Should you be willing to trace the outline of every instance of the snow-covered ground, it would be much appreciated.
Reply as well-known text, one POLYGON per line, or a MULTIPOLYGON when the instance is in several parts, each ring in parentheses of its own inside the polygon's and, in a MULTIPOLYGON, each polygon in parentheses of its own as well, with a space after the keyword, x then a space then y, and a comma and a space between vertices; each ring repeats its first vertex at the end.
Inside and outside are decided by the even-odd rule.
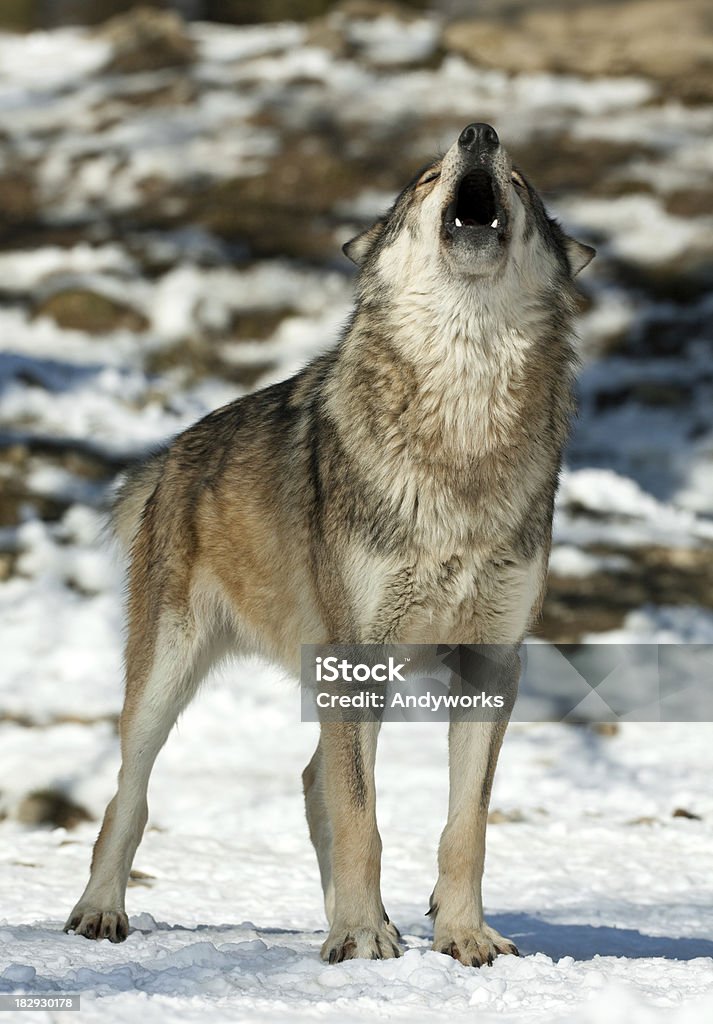
MULTIPOLYGON (((447 800, 445 727, 429 723, 384 726, 379 758, 380 823, 384 842, 383 891, 389 912, 402 930, 407 950, 402 960, 324 965, 317 956, 325 932, 317 873, 303 818, 299 778, 315 740, 314 726, 300 723, 296 692, 262 666, 250 664, 229 672, 199 697, 167 744, 153 776, 150 825, 134 866, 144 874, 127 893, 132 931, 125 945, 96 944, 60 932, 62 921, 83 883, 96 824, 44 832, 9 821, 2 826, 2 991, 19 989, 36 993, 81 992, 86 1020, 139 1013, 146 1019, 288 1020, 434 1019, 445 1011, 454 1020, 547 1021, 572 1020, 699 1021, 713 1010, 712 860, 713 754, 708 733, 689 724, 625 725, 614 738, 558 725, 512 725, 505 744, 492 803, 500 822, 490 824, 485 894, 490 920, 517 943, 522 954, 476 972, 430 950, 426 901, 435 877, 435 850, 447 800), (700 816, 702 820, 671 817, 678 807, 700 816)), ((99 599, 83 623, 84 645, 64 629, 77 614, 55 605, 61 621, 38 620, 53 657, 34 644, 38 660, 12 710, 49 718, 42 727, 0 726, 2 761, 8 811, 27 789, 60 786, 97 817, 111 791, 118 753, 114 728, 101 714, 119 705, 120 687, 111 663, 119 653, 103 632, 114 614, 99 599), (62 680, 52 665, 75 664, 78 645, 83 654, 74 679, 62 680), (65 699, 44 700, 52 674, 65 699)))
POLYGON ((275 157, 294 135, 317 139, 336 123, 341 147, 384 146, 388 127, 412 118, 405 163, 419 165, 423 149, 445 145, 463 119, 492 120, 506 141, 532 148, 542 133, 590 146, 631 144, 632 154, 608 175, 627 179, 621 196, 562 189, 552 203, 567 224, 598 244, 582 326, 581 414, 572 442, 557 511, 553 579, 599 591, 602 608, 649 556, 664 566, 656 600, 640 589, 605 628, 581 618, 574 632, 592 639, 710 643, 713 618, 702 584, 713 543, 711 301, 699 279, 710 250, 710 216, 671 212, 672 193, 702 188, 701 166, 710 152, 711 109, 686 107, 644 79, 584 79, 546 74, 514 76, 476 68, 454 54, 436 60, 439 25, 424 17, 405 26, 390 17, 333 25, 348 41, 347 55, 304 26, 191 27, 198 58, 189 71, 169 69, 125 75, 103 73, 111 44, 75 29, 0 39, 0 197, 5 173, 32 178, 27 234, 12 226, 0 252, 0 992, 82 993, 83 1019, 337 1021, 438 1019, 527 1022, 696 1022, 713 1017, 713 739, 710 723, 625 723, 614 735, 558 724, 514 724, 507 735, 493 797, 484 893, 490 922, 517 942, 522 955, 473 971, 429 950, 427 906, 447 799, 446 737, 441 724, 391 724, 384 727, 378 765, 384 902, 405 938, 402 960, 325 965, 318 959, 325 928, 316 866, 303 816, 299 777, 315 743, 315 725, 301 723, 297 690, 263 664, 237 664, 209 682, 166 745, 152 779, 150 820, 127 899, 133 932, 121 947, 62 934, 61 925, 86 881, 91 846, 118 767, 116 718, 121 702, 121 570, 102 541, 98 508, 115 469, 224 401, 290 373, 332 343, 350 308, 351 282, 337 247, 364 218, 379 212, 397 181, 371 180, 314 212, 314 231, 327 240, 324 254, 272 251, 202 217, 196 198, 217 184, 277 173, 275 157), (41 826, 36 793, 62 794, 88 819, 71 828, 41 826), (81 320, 89 313, 114 318, 101 330, 81 320))

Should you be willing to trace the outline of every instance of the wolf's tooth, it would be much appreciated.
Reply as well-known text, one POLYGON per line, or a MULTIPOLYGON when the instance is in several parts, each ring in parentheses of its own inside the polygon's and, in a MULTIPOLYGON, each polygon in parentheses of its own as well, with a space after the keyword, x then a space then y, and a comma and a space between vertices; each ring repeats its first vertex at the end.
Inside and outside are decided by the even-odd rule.
POLYGON ((497 228, 498 226, 498 220, 496 217, 491 224, 490 227, 493 228, 497 228))
POLYGON ((457 216, 455 219, 455 226, 458 227, 462 227, 462 223, 460 219, 457 216))

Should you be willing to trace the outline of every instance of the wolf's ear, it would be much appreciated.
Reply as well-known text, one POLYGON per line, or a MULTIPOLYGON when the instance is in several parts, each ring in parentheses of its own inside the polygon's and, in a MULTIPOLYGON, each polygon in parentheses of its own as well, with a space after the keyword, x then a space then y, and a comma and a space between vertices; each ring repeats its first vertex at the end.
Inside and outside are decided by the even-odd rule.
POLYGON ((384 220, 377 220, 374 224, 343 245, 342 250, 347 257, 358 266, 362 265, 366 257, 383 230, 384 224, 384 220))
POLYGON ((564 235, 564 245, 572 277, 576 276, 589 264, 596 254, 596 250, 591 246, 581 243, 569 236, 564 235))

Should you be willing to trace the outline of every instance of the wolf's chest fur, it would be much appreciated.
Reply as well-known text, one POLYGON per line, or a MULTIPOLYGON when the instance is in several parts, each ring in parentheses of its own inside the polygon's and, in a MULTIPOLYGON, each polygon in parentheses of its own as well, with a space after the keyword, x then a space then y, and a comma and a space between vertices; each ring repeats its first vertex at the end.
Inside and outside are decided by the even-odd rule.
POLYGON ((465 337, 431 351, 424 339, 416 354, 380 345, 371 351, 359 348, 363 362, 355 363, 345 352, 344 385, 333 392, 332 413, 349 428, 340 435, 346 458, 364 484, 354 496, 360 506, 359 523, 378 524, 378 531, 356 529, 343 553, 352 600, 362 624, 368 623, 372 640, 404 633, 415 641, 433 637, 487 636, 491 639, 514 639, 526 629, 528 616, 542 589, 549 546, 553 497, 566 427, 569 399, 565 359, 558 380, 552 363, 554 354, 537 350, 527 339, 514 335, 481 348, 465 337))
POLYGON ((343 452, 379 508, 393 523, 385 537, 398 535, 398 544, 425 552, 438 561, 479 549, 488 554, 527 544, 525 524, 532 503, 543 499, 553 488, 566 435, 571 400, 566 352, 548 351, 512 331, 508 337, 494 337, 481 346, 469 337, 448 338, 437 346, 428 335, 414 340, 409 348, 361 342, 357 360, 347 350, 330 395, 330 414, 338 425, 343 452))

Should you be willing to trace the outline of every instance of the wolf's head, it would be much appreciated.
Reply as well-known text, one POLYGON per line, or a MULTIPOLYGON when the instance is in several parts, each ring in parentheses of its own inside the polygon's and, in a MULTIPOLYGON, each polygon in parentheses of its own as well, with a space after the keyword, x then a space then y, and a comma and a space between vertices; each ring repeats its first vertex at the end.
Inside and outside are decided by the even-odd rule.
POLYGON ((591 261, 595 250, 569 237, 547 213, 538 194, 512 162, 491 125, 476 123, 466 126, 448 152, 419 173, 402 192, 388 213, 344 246, 345 254, 360 267, 363 293, 386 289, 440 291, 447 280, 451 286, 457 282, 483 296, 506 290, 512 301, 515 291, 522 300, 540 296, 572 279, 591 261))

